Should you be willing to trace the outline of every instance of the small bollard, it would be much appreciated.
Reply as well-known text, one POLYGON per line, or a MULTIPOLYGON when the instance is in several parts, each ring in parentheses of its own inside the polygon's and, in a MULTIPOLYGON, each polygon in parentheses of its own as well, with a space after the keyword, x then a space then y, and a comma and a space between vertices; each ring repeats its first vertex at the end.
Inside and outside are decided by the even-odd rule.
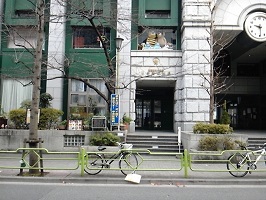
POLYGON ((21 159, 19 162, 20 164, 20 174, 18 175, 23 175, 23 168, 26 167, 26 162, 25 164, 24 160, 21 159))

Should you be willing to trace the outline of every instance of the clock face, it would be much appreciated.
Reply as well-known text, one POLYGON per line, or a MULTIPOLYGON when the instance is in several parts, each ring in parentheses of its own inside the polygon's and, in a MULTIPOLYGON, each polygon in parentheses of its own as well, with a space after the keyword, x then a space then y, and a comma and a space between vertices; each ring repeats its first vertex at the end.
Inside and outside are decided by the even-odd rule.
POLYGON ((266 13, 260 12, 256 12, 251 14, 246 18, 245 24, 245 28, 246 32, 250 38, 251 37, 254 40, 259 42, 263 42, 266 41, 266 13))

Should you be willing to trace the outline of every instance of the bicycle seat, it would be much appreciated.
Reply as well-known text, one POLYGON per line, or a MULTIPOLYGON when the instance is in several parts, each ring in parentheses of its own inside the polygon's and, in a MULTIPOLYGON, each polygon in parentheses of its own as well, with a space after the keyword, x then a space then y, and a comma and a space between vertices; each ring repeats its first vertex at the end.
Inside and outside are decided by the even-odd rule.
POLYGON ((98 148, 99 151, 102 151, 106 149, 106 147, 100 146, 98 148))

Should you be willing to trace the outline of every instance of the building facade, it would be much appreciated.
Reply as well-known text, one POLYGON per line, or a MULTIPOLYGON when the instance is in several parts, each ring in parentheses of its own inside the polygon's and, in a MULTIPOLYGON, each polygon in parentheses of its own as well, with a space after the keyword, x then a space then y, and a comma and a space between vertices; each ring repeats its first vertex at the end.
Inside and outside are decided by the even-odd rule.
MULTIPOLYGON (((45 29, 45 41, 43 45, 43 55, 44 70, 41 92, 50 93, 54 98, 52 106, 65 111, 67 118, 72 114, 92 113, 99 115, 107 115, 109 109, 106 102, 92 89, 74 77, 82 77, 86 79, 105 95, 109 97, 110 93, 104 84, 109 73, 102 43, 89 20, 85 16, 94 16, 97 29, 103 37, 111 59, 116 67, 116 92, 120 97, 120 118, 124 115, 130 116, 133 120, 130 132, 136 129, 153 130, 166 130, 176 132, 178 127, 186 131, 192 130, 193 125, 198 122, 208 122, 210 107, 210 88, 215 89, 215 107, 214 118, 218 123, 220 118, 222 105, 226 102, 226 107, 231 117, 231 124, 234 128, 245 129, 266 129, 265 122, 266 118, 264 101, 266 97, 266 59, 265 55, 266 47, 266 2, 262 0, 204 0, 138 0, 85 0, 73 1, 51 0, 46 2, 48 6, 46 10, 49 15, 45 29), (116 50, 114 39, 118 37, 124 38, 121 49, 116 50), (74 78, 71 79, 56 78, 65 73, 74 78), (215 80, 213 87, 209 86, 212 73, 215 80)), ((36 22, 33 12, 35 8, 28 0, 0 0, 3 24, 1 42, 1 105, 5 112, 19 107, 22 100, 31 99, 30 70, 33 60, 32 50, 36 44, 36 22)))

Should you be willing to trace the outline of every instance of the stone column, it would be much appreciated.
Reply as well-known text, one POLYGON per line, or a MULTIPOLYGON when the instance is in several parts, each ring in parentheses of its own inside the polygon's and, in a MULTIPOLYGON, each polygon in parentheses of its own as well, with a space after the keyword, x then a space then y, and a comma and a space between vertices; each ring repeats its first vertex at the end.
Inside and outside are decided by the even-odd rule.
POLYGON ((128 86, 124 89, 119 89, 120 99, 120 118, 121 120, 124 114, 125 114, 133 119, 134 119, 135 115, 134 101, 134 97, 131 92, 132 87, 131 80, 131 67, 130 63, 131 45, 131 10, 132 4, 131 0, 118 0, 117 3, 117 37, 120 37, 124 39, 119 56, 119 60, 116 61, 119 62, 119 69, 118 82, 120 87, 128 86))
POLYGON ((182 67, 181 76, 178 78, 176 88, 177 107, 177 112, 175 118, 178 127, 179 125, 183 131, 191 131, 195 122, 209 122, 209 96, 204 87, 208 89, 209 85, 202 76, 203 75, 208 78, 210 70, 210 65, 209 61, 210 55, 210 44, 209 46, 208 41, 210 26, 210 6, 211 0, 198 0, 200 1, 183 0, 182 9, 182 39, 181 37, 183 57, 182 58, 182 67))
MULTIPOLYGON (((59 4, 57 0, 51 0, 50 12, 49 35, 48 42, 49 40, 48 49, 48 64, 53 68, 47 67, 47 79, 52 78, 63 74, 57 69, 63 70, 64 66, 65 54, 65 25, 66 27, 65 20, 65 15, 66 5, 59 4)), ((54 108, 62 110, 63 104, 63 79, 55 79, 47 81, 46 91, 51 94, 53 98, 52 105, 54 108)))

